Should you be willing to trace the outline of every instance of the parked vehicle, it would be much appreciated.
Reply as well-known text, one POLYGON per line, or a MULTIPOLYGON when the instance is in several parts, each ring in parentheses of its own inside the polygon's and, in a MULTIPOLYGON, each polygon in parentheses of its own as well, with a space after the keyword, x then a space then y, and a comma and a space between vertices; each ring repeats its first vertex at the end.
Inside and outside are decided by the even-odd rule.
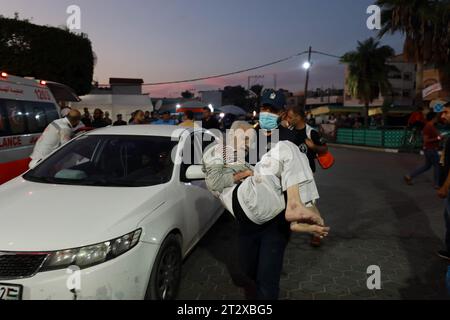
POLYGON ((84 134, 61 147, 28 172, 0 187, 0 299, 175 299, 180 282, 182 261, 224 211, 220 202, 207 190, 201 165, 195 164, 204 149, 216 139, 211 133, 170 126, 149 126, 108 127, 84 134), (79 286, 70 287, 71 279, 79 276, 79 286))
POLYGON ((60 117, 60 109, 52 93, 48 87, 46 81, 33 80, 9 75, 2 71, 0 74, 0 184, 5 182, 19 175, 28 169, 29 157, 38 138, 49 123, 60 117))

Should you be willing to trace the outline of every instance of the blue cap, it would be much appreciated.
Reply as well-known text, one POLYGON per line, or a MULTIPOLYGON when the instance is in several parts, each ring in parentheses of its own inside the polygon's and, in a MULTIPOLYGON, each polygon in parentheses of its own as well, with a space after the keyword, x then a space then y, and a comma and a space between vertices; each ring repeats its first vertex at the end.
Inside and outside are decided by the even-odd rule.
POLYGON ((261 105, 264 106, 269 106, 279 111, 284 109, 286 105, 286 98, 284 92, 281 90, 276 91, 272 89, 268 89, 263 92, 263 93, 261 101, 261 105))

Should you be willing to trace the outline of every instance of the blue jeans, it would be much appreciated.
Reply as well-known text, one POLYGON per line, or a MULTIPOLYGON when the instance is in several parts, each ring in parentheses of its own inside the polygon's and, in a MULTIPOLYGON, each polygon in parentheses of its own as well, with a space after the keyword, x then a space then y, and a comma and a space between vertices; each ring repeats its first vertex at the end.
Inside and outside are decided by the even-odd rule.
POLYGON ((445 239, 446 249, 449 253, 450 251, 450 193, 445 201, 445 208, 444 217, 446 225, 446 232, 445 239))
POLYGON ((410 177, 413 179, 418 176, 424 173, 434 167, 434 182, 435 186, 439 186, 440 178, 440 166, 439 161, 440 159, 439 154, 437 150, 424 150, 425 160, 425 164, 421 167, 417 169, 412 173, 411 172, 410 177))

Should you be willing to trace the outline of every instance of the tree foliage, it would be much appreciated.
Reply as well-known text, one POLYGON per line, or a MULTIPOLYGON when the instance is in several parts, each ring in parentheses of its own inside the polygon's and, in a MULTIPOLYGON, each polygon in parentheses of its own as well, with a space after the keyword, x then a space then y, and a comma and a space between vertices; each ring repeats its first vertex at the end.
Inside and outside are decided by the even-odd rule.
POLYGON ((182 91, 181 96, 185 99, 192 99, 194 97, 194 93, 190 92, 192 91, 187 90, 183 92, 182 91))
POLYGON ((450 71, 450 0, 378 0, 377 3, 382 9, 382 29, 380 32, 380 38, 387 33, 393 33, 400 32, 405 36, 404 49, 404 53, 407 60, 418 64, 418 95, 422 87, 423 65, 429 64, 434 65, 444 71, 445 78, 445 82, 448 82, 450 71))
POLYGON ((23 77, 28 76, 62 83, 72 87, 79 96, 90 92, 94 68, 94 56, 91 43, 85 34, 78 35, 65 30, 53 27, 35 25, 25 20, 13 19, 0 17, 0 69, 12 74, 23 77))
POLYGON ((347 85, 351 95, 361 100, 365 106, 365 124, 368 125, 368 109, 370 104, 379 97, 380 93, 387 94, 391 89, 391 85, 388 79, 389 73, 398 70, 393 66, 387 64, 388 59, 394 56, 394 50, 388 46, 379 46, 379 42, 371 37, 363 42, 358 42, 358 46, 356 50, 347 53, 342 57, 341 62, 346 63, 348 67, 349 74, 347 80, 347 85))
POLYGON ((239 85, 240 86, 226 86, 223 90, 223 101, 224 105, 235 105, 247 110, 249 107, 248 93, 246 89, 243 87, 239 85))

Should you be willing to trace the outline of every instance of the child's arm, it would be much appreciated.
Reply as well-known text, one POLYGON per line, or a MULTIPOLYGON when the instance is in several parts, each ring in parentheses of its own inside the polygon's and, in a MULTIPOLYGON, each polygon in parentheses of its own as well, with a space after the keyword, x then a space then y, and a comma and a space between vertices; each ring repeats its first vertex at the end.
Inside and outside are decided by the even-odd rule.
POLYGON ((203 170, 206 174, 206 178, 205 180, 208 188, 211 192, 215 192, 222 193, 225 188, 232 187, 235 183, 233 172, 225 167, 223 156, 216 144, 205 151, 203 158, 203 170))
POLYGON ((235 184, 235 180, 234 175, 231 171, 230 173, 224 171, 225 167, 222 165, 205 165, 204 170, 206 174, 206 183, 209 190, 213 192, 217 192, 222 193, 225 188, 231 187, 235 184))

